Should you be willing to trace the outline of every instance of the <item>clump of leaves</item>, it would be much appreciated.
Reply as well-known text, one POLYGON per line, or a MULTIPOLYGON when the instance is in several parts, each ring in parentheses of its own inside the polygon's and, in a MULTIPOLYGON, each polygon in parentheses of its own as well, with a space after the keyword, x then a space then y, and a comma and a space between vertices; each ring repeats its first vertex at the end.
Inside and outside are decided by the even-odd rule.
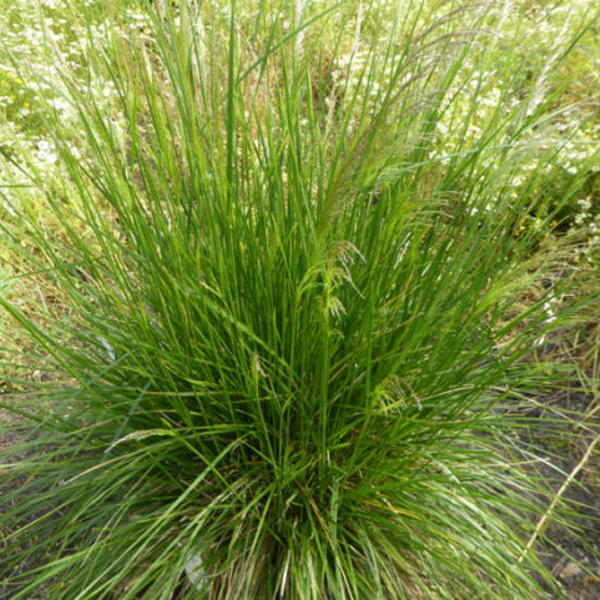
POLYGON ((3 303, 39 345, 38 363, 53 376, 20 400, 19 410, 29 416, 29 437, 4 464, 1 571, 12 599, 27 598, 40 588, 48 598, 315 598, 537 598, 555 585, 527 542, 547 504, 545 482, 530 476, 521 463, 535 461, 535 450, 514 438, 521 427, 544 427, 544 420, 527 421, 512 393, 540 381, 538 369, 525 358, 543 334, 564 324, 571 314, 546 315, 544 296, 529 306, 517 304, 524 291, 556 266, 560 256, 540 252, 538 229, 516 237, 517 215, 526 214, 532 198, 512 195, 511 178, 522 151, 519 136, 539 122, 543 109, 497 114, 478 140, 441 158, 431 158, 436 123, 457 98, 446 93, 495 43, 484 29, 488 10, 480 5, 450 13, 439 22, 419 25, 418 14, 375 7, 357 17, 352 11, 298 12, 286 30, 263 2, 249 31, 240 25, 234 2, 226 15, 184 12, 176 20, 167 5, 158 16, 150 7, 154 39, 125 54, 119 42, 90 58, 90 68, 108 72, 120 97, 120 114, 72 89, 86 151, 76 158, 57 126, 57 143, 76 192, 68 203, 49 194, 47 199, 64 230, 56 236, 32 219, 29 264, 55 280, 66 314, 46 333, 42 308, 34 319, 3 303), (370 50, 352 85, 337 81, 323 87, 317 66, 346 51, 364 30, 370 50), (325 50, 318 45, 334 27, 337 42, 325 50))

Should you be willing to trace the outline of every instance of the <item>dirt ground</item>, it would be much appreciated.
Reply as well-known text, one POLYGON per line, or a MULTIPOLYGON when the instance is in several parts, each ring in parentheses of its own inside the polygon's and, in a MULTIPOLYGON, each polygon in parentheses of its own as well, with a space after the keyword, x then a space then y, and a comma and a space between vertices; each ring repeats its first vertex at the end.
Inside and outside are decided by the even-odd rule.
MULTIPOLYGON (((545 564, 558 579, 567 600, 600 600, 600 443, 596 443, 593 451, 566 490, 563 497, 582 516, 575 521, 576 530, 575 535, 552 523, 546 533, 550 542, 538 547, 539 555, 545 564)), ((598 422, 596 421, 594 430, 583 431, 572 438, 578 441, 563 453, 558 465, 555 450, 551 460, 564 473, 570 474, 575 471, 598 434, 598 422)), ((583 413, 588 411, 591 399, 582 393, 565 391, 551 399, 544 399, 544 405, 568 411, 572 410, 583 413)), ((550 432, 549 439, 556 439, 560 434, 561 428, 569 425, 557 425, 558 432, 550 432)), ((556 481, 555 488, 559 491, 564 481, 556 481)))
MULTIPOLYGON (((597 481, 592 481, 591 469, 595 469, 596 480, 600 471, 600 461, 596 456, 595 466, 583 471, 581 476, 567 489, 565 496, 584 516, 577 520, 579 538, 555 524, 550 525, 546 533, 550 542, 538 545, 539 557, 557 578, 561 585, 565 597, 569 600, 600 600, 600 488, 597 481)), ((566 461, 565 467, 575 468, 577 462, 566 461)))

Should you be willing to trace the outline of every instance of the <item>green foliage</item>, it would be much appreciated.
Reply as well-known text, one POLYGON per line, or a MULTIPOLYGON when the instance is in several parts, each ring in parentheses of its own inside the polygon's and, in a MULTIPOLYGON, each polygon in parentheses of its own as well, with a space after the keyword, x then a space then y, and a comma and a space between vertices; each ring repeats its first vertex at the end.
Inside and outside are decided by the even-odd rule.
MULTIPOLYGON (((516 236, 522 218, 535 207, 534 187, 547 181, 544 168, 556 149, 533 145, 529 135, 542 127, 554 96, 529 102, 480 120, 481 65, 498 56, 485 25, 498 17, 482 5, 465 6, 423 25, 417 4, 404 14, 382 4, 365 10, 358 25, 351 5, 298 11, 286 22, 263 2, 245 23, 233 2, 228 10, 173 13, 167 4, 158 14, 150 6, 136 45, 108 35, 88 57, 88 73, 102 73, 111 98, 84 90, 66 75, 58 85, 78 125, 66 129, 55 110, 47 125, 68 176, 60 192, 29 165, 30 178, 43 190, 54 220, 52 228, 25 209, 27 240, 22 255, 32 273, 42 272, 58 292, 58 305, 38 309, 33 317, 4 300, 3 305, 37 343, 37 368, 53 375, 18 400, 30 436, 4 458, 1 572, 11 598, 90 598, 335 598, 555 598, 555 583, 526 542, 548 504, 545 481, 532 477, 523 464, 535 459, 536 449, 514 434, 549 422, 524 418, 519 392, 549 381, 527 357, 543 336, 567 324, 576 310, 549 313, 548 302, 563 291, 558 282, 527 305, 522 297, 532 284, 553 281, 565 254, 539 250, 551 223, 579 188, 574 184, 542 218, 543 225, 516 236), (464 128, 444 153, 438 147, 439 123, 464 128), (466 121, 457 120, 460 89, 479 80, 467 95, 466 121), (524 153, 535 147, 535 164, 526 176, 518 169, 524 153), (201 563, 194 586, 191 565, 201 563), (362 34, 361 54, 351 44, 362 34)), ((507 50, 499 102, 519 80, 511 48, 507 50)), ((97 35, 90 26, 88 49, 97 35)))

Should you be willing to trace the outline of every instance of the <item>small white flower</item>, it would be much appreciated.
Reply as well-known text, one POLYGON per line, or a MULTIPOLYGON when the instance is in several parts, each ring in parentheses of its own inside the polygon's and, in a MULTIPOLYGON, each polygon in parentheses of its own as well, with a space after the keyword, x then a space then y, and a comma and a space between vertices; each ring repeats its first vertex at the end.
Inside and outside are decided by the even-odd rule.
POLYGON ((589 197, 585 197, 578 200, 577 202, 580 207, 585 210, 589 210, 591 207, 591 201, 589 197))

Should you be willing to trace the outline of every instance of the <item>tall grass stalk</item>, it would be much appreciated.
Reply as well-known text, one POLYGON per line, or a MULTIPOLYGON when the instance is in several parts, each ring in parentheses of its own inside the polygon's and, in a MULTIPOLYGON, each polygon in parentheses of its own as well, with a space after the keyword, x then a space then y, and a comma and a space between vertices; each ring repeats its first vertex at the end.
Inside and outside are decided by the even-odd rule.
MULTIPOLYGON (((119 38, 90 54, 89 73, 105 73, 118 92, 118 107, 73 86, 66 71, 60 87, 78 112, 79 131, 67 131, 55 122, 56 141, 69 176, 63 188, 44 190, 60 230, 30 218, 27 263, 59 290, 53 304, 30 315, 3 300, 4 307, 36 343, 35 368, 51 377, 8 405, 28 416, 25 439, 2 459, 1 571, 7 597, 83 600, 106 598, 317 599, 404 598, 556 598, 558 588, 527 542, 549 504, 547 482, 531 475, 537 451, 518 432, 551 426, 551 421, 527 419, 521 393, 547 381, 531 358, 531 348, 573 318, 574 311, 548 315, 543 304, 560 290, 560 270, 567 252, 541 250, 554 213, 546 215, 541 228, 520 232, 521 219, 536 209, 536 190, 545 183, 542 167, 556 149, 523 143, 527 131, 543 127, 555 97, 533 100, 540 86, 521 87, 523 106, 506 112, 504 102, 522 79, 511 59, 515 45, 493 30, 503 17, 486 5, 441 4, 448 16, 423 24, 418 3, 403 11, 377 4, 359 9, 347 2, 321 10, 297 2, 284 24, 271 4, 234 2, 222 13, 192 6, 176 15, 165 1, 159 12, 146 5, 154 41, 128 45, 119 38), (436 155, 436 127, 465 97, 468 81, 481 81, 484 66, 502 56, 505 76, 497 107, 475 140, 467 134, 469 121, 452 124, 463 131, 450 154, 436 155), (515 198, 512 179, 525 155, 539 163, 515 198), (535 285, 549 288, 528 303, 526 293, 535 285)), ((468 96, 470 120, 478 120, 478 91, 468 96)))

